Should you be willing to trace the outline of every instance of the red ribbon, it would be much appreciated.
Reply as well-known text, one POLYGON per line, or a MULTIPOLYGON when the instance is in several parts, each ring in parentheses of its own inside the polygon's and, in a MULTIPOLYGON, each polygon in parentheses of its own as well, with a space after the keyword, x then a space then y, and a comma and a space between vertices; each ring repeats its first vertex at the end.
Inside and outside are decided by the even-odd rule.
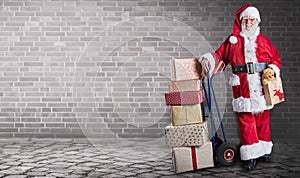
POLYGON ((196 152, 196 148, 195 147, 191 147, 192 158, 193 170, 197 170, 197 163, 196 152))

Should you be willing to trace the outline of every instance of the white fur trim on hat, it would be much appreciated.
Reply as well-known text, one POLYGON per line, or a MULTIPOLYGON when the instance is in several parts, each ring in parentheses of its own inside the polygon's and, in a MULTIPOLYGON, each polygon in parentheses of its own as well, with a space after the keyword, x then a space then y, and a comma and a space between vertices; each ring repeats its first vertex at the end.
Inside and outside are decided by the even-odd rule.
POLYGON ((241 13, 239 18, 240 18, 241 21, 242 17, 248 16, 256 18, 258 21, 259 22, 261 21, 260 14, 257 8, 256 8, 252 6, 248 7, 241 13))
POLYGON ((237 37, 233 36, 230 36, 229 40, 231 44, 236 44, 237 42, 237 37))

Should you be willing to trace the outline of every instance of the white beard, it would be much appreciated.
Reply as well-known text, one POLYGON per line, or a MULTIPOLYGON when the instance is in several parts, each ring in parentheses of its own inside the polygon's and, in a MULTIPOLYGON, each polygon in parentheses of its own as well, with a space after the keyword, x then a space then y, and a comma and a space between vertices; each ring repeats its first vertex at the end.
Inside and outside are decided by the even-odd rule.
POLYGON ((259 32, 259 29, 258 24, 255 24, 251 29, 247 30, 245 25, 240 26, 242 27, 242 31, 240 33, 242 36, 247 37, 251 39, 255 39, 259 32))

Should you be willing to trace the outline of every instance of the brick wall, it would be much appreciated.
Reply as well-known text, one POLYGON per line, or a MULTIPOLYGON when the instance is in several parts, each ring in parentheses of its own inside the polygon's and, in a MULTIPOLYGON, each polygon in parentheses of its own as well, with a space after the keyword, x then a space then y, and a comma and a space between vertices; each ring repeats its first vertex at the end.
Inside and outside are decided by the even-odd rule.
MULTIPOLYGON (((179 57, 190 57, 197 56, 216 49, 232 30, 234 12, 243 5, 245 1, 195 0, 89 0, 48 0, 42 1, 26 0, 22 1, 6 0, 0 2, 0 138, 16 137, 31 138, 110 138, 115 137, 127 139, 136 138, 160 138, 164 135, 163 129, 170 121, 169 108, 164 105, 164 94, 168 89, 167 85, 170 80, 169 59, 179 57)), ((282 57, 282 74, 287 101, 277 106, 272 112, 272 121, 271 126, 273 138, 296 138, 300 136, 299 103, 299 35, 299 12, 300 4, 297 0, 265 1, 252 1, 260 10, 262 19, 261 32, 267 35, 278 49, 282 57)), ((236 114, 232 112, 230 87, 225 83, 229 69, 215 84, 220 97, 226 130, 230 138, 238 138, 236 114)))

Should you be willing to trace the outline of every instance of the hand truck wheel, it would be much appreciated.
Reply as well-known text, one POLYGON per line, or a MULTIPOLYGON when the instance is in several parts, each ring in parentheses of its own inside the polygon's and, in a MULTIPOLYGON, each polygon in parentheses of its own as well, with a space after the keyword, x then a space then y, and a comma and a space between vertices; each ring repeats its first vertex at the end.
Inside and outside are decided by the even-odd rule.
POLYGON ((227 142, 223 144, 217 149, 217 162, 223 166, 230 166, 234 164, 236 160, 237 156, 237 147, 234 145, 230 143, 227 142))

